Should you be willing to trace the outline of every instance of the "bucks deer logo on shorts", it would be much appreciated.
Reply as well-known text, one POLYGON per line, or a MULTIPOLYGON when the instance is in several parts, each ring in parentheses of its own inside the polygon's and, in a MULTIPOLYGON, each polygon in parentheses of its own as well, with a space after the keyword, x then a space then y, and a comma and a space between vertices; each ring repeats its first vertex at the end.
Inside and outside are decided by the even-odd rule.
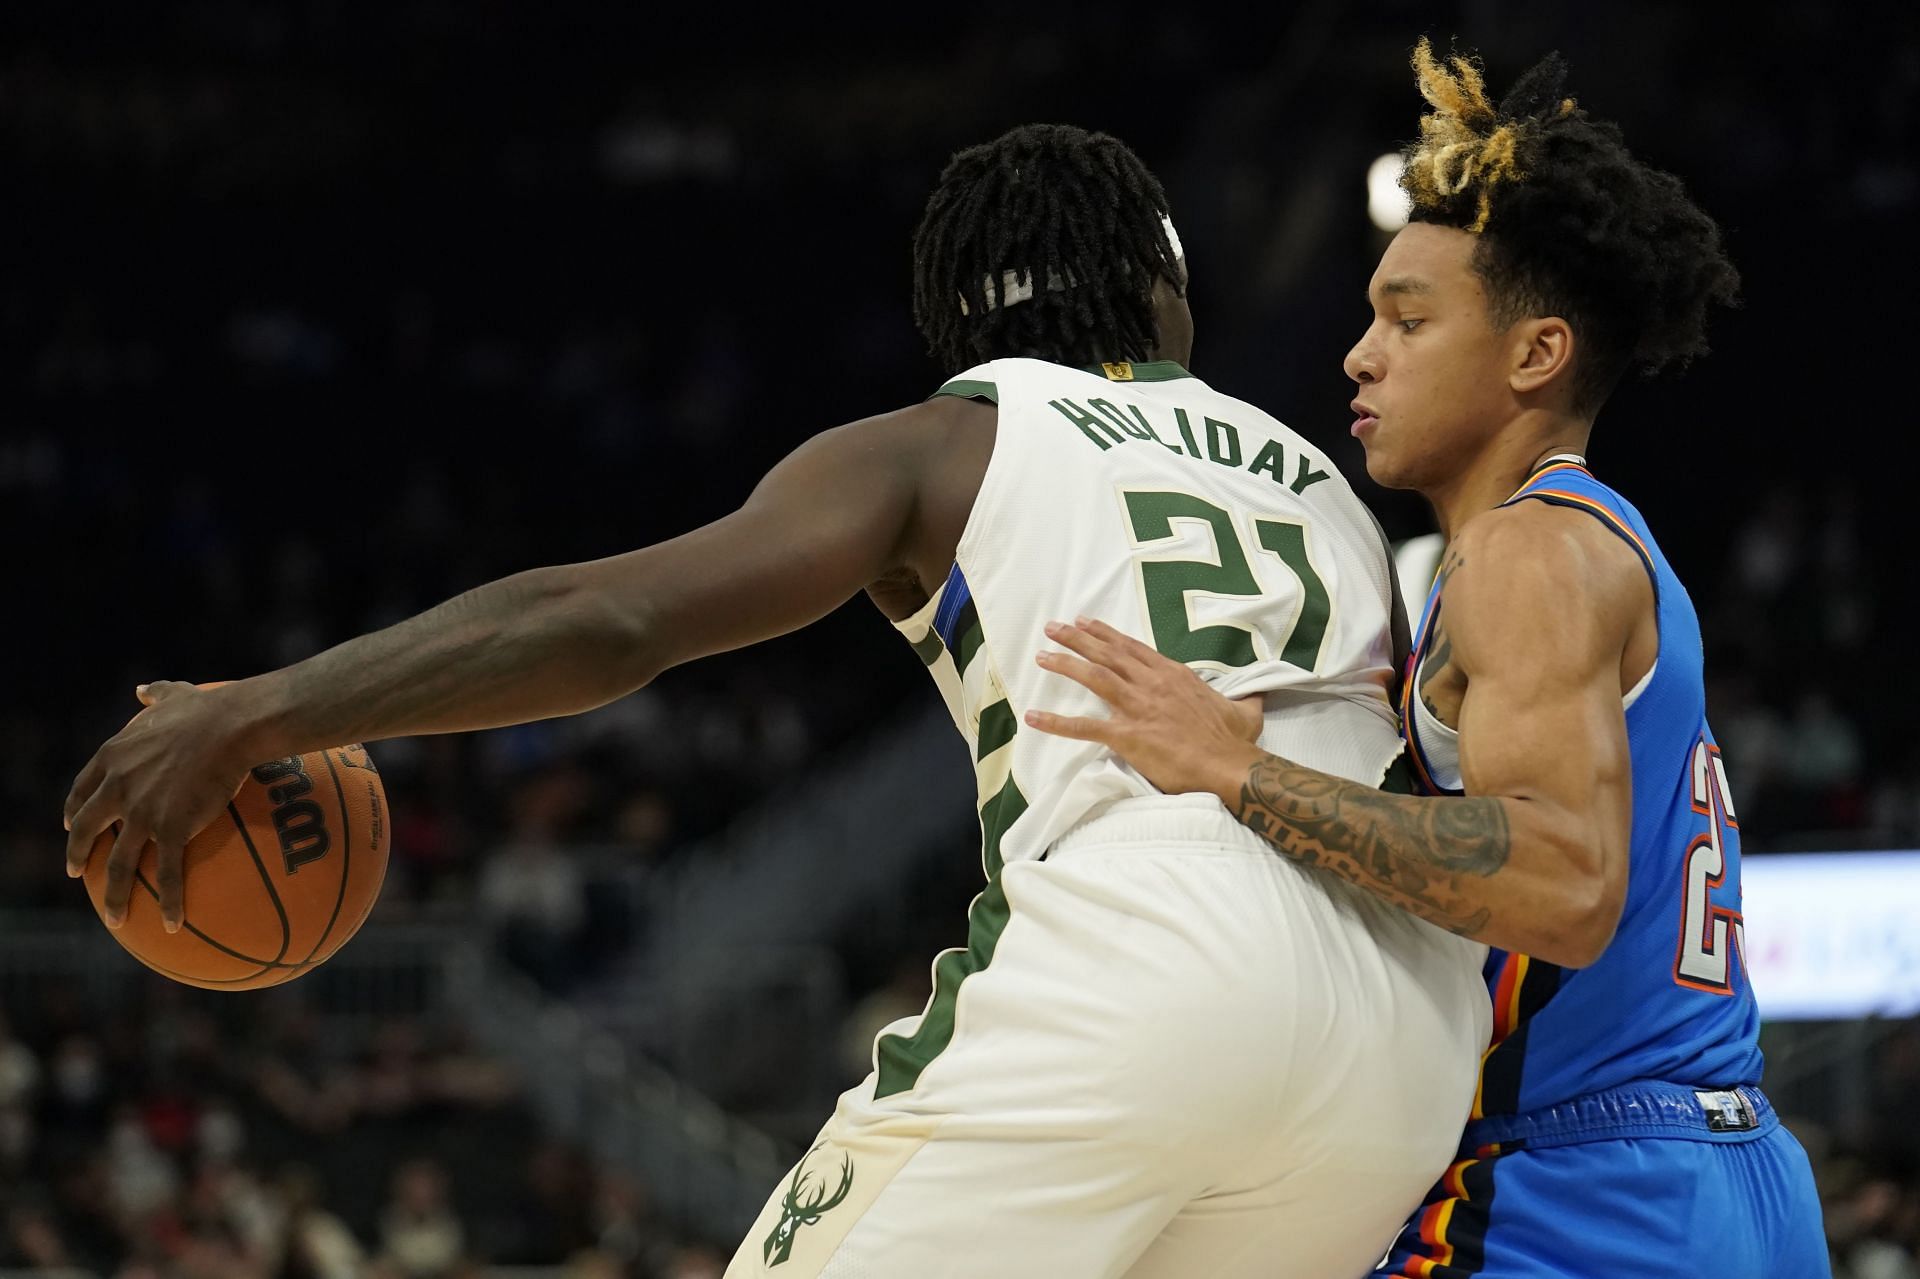
POLYGON ((809 1161, 827 1143, 823 1140, 815 1145, 798 1163, 783 1201, 780 1220, 763 1245, 763 1259, 768 1268, 789 1260, 796 1233, 801 1227, 817 1224, 823 1215, 839 1205, 846 1199, 854 1178, 852 1154, 843 1154, 838 1187, 830 1195, 827 1190, 827 1178, 808 1168, 809 1161))

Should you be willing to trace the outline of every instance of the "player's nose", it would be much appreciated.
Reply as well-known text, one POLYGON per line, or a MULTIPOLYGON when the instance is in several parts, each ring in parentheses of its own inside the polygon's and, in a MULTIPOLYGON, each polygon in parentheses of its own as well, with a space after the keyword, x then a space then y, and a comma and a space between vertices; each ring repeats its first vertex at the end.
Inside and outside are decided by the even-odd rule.
POLYGON ((1370 332, 1360 339, 1349 351, 1343 361, 1343 368, 1347 376, 1356 382, 1364 385, 1378 380, 1382 370, 1377 351, 1370 340, 1370 332))

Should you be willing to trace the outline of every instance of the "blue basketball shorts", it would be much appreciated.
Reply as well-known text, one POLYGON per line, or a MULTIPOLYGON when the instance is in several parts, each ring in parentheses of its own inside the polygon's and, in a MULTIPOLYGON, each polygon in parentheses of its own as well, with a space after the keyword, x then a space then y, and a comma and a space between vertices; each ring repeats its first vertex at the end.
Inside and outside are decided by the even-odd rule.
POLYGON ((1445 1279, 1690 1279, 1720 1275, 1773 1279, 1828 1279, 1830 1271, 1819 1202, 1807 1156, 1758 1089, 1700 1090, 1643 1082, 1524 1115, 1486 1119, 1470 1124, 1456 1161, 1407 1225, 1374 1275, 1445 1279))

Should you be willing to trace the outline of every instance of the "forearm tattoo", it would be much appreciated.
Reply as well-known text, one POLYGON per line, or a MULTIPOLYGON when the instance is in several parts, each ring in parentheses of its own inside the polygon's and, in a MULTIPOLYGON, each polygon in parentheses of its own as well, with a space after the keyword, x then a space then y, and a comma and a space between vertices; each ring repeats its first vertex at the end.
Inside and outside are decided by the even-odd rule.
POLYGON ((1424 798, 1387 793, 1269 757, 1252 765, 1233 809, 1236 817, 1286 856, 1305 865, 1320 866, 1438 926, 1468 937, 1483 933, 1492 916, 1474 882, 1490 876, 1506 864, 1510 851, 1510 827, 1502 801, 1488 797, 1424 798))

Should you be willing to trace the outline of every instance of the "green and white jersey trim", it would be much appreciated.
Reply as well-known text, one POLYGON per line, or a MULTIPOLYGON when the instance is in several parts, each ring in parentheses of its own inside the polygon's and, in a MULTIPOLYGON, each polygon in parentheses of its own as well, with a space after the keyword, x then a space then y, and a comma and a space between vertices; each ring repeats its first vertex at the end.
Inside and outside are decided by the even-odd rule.
POLYGON ((943 1051, 951 1039, 961 983, 990 963, 1011 911, 1002 883, 1005 832, 1026 812, 1027 801, 1011 773, 1020 722, 990 659, 983 659, 985 645, 976 608, 957 599, 967 586, 957 570, 921 611, 897 625, 929 668, 975 759, 978 810, 982 831, 982 866, 987 885, 968 907, 968 946, 943 952, 933 965, 933 994, 912 1035, 883 1035, 875 1042, 876 1100, 913 1088, 925 1066, 943 1051))

